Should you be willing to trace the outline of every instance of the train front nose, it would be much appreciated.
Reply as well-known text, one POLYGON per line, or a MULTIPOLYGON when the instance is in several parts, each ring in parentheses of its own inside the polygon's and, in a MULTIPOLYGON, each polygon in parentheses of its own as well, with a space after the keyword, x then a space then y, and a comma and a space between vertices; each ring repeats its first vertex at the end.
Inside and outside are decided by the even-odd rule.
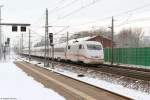
POLYGON ((89 58, 88 63, 93 64, 98 64, 103 63, 103 58, 104 60, 103 53, 102 51, 93 50, 95 51, 90 51, 88 54, 88 55, 90 59, 89 58))
POLYGON ((89 59, 89 61, 88 62, 92 64, 93 62, 94 64, 97 63, 95 64, 102 63, 104 58, 103 55, 103 50, 102 45, 98 44, 87 44, 87 48, 89 59))
POLYGON ((103 51, 101 50, 90 50, 88 54, 90 58, 97 59, 103 59, 103 51))

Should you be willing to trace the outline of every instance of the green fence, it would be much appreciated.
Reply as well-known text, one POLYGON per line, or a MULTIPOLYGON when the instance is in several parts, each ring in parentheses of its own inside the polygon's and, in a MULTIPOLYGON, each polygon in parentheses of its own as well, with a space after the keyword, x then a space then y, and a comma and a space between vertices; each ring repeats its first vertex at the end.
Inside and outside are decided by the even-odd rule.
MULTIPOLYGON (((136 65, 150 66, 150 48, 114 48, 114 58, 113 56, 114 60, 114 63, 131 64, 136 65)), ((109 48, 105 48, 104 51, 104 56, 105 62, 110 62, 111 60, 111 49, 109 48)))

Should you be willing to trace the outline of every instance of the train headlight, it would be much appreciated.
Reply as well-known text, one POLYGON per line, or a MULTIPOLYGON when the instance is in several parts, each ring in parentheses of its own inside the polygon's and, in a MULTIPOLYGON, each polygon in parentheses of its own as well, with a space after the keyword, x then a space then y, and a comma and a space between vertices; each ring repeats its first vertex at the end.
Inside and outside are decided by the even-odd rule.
POLYGON ((90 56, 93 58, 102 58, 99 56, 90 56))

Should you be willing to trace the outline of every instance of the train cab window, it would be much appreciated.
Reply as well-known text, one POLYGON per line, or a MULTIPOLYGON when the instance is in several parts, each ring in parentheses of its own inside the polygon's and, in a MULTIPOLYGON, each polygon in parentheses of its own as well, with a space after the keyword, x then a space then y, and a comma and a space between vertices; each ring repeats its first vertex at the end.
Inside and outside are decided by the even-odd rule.
POLYGON ((88 50, 101 50, 102 49, 101 45, 96 45, 88 44, 87 47, 88 50))
POLYGON ((68 46, 68 49, 72 48, 70 47, 72 46, 68 46))

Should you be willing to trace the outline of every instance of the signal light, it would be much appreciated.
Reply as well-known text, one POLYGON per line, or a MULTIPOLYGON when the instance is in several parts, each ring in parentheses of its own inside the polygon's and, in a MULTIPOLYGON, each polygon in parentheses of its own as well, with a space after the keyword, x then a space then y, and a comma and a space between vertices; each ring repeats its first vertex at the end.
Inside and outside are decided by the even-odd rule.
POLYGON ((17 26, 12 26, 12 32, 17 32, 17 26))
POLYGON ((8 45, 10 42, 10 38, 7 38, 8 45))
POLYGON ((53 33, 49 33, 50 45, 52 45, 53 41, 53 33))
POLYGON ((26 32, 26 27, 25 26, 21 26, 21 32, 26 32))
POLYGON ((7 45, 8 44, 5 40, 5 45, 7 45))

